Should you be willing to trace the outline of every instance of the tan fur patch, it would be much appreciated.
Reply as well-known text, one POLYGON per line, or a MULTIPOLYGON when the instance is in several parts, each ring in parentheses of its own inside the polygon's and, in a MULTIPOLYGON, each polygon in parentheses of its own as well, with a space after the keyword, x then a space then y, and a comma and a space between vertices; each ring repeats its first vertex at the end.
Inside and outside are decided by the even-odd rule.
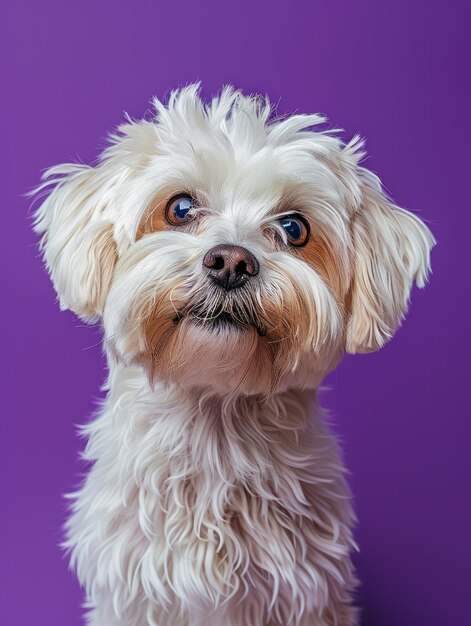
POLYGON ((136 240, 140 239, 146 234, 162 231, 168 228, 169 226, 165 216, 165 212, 169 196, 155 198, 150 207, 149 211, 140 223, 136 236, 136 240))
POLYGON ((340 246, 336 247, 330 236, 322 230, 318 224, 311 227, 311 233, 309 241, 304 247, 300 248, 298 254, 317 272, 318 272, 327 284, 336 298, 338 303, 343 306, 345 297, 348 291, 350 280, 349 273, 349 263, 345 253, 341 252, 340 246))
POLYGON ((318 230, 315 234, 311 233, 311 237, 308 243, 299 252, 300 256, 314 269, 321 274, 322 278, 326 281, 338 300, 342 300, 346 290, 345 279, 345 271, 342 265, 342 261, 338 259, 338 255, 329 239, 318 230))
POLYGON ((117 258, 117 254, 116 245, 113 234, 113 226, 110 224, 104 224, 100 223, 88 225, 84 231, 86 235, 82 240, 81 246, 83 254, 87 254, 90 259, 94 259, 94 267, 93 271, 88 270, 82 277, 83 284, 88 284, 88 299, 76 307, 78 313, 89 318, 102 313, 104 304, 112 278, 117 258))

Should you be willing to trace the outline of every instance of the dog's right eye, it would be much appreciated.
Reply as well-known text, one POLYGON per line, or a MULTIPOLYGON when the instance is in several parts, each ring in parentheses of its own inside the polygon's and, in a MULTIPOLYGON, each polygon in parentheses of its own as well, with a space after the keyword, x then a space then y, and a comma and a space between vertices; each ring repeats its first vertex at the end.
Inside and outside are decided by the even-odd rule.
POLYGON ((309 224, 305 218, 298 214, 291 214, 280 220, 279 219, 279 224, 286 234, 287 239, 290 244, 296 247, 302 247, 308 243, 310 232, 309 224))
POLYGON ((190 196, 186 194, 179 194, 178 196, 174 196, 167 204, 165 215, 168 222, 172 225, 181 225, 186 223, 193 219, 194 215, 192 211, 195 205, 194 199, 190 196))

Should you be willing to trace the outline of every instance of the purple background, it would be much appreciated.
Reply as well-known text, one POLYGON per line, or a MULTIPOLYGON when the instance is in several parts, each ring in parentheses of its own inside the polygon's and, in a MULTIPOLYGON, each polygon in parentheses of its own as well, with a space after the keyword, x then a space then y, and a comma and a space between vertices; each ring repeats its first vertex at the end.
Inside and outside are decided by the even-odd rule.
POLYGON ((358 131, 367 138, 368 166, 379 173, 395 200, 426 218, 440 243, 433 253, 433 277, 424 292, 415 290, 409 318, 392 343, 376 354, 347 358, 329 380, 321 401, 330 409, 345 452, 359 520, 356 536, 362 550, 356 559, 362 583, 359 600, 365 626, 464 626, 470 623, 470 531, 469 480, 471 473, 469 402, 469 229, 470 129, 469 52, 464 45, 469 23, 458 3, 408 0, 339 2, 151 2, 122 3, 45 1, 8 3, 3 10, 1 101, 2 278, 4 282, 2 314, 3 415, 1 420, 0 623, 5 626, 74 626, 80 624, 81 593, 58 546, 66 507, 61 495, 78 483, 84 470, 77 456, 82 443, 76 435, 76 424, 91 416, 104 374, 98 331, 59 311, 48 279, 42 270, 28 216, 29 203, 22 195, 37 183, 42 169, 67 159, 91 162, 126 109, 132 116, 142 116, 152 95, 164 96, 172 88, 200 78, 207 97, 229 82, 249 92, 269 93, 279 112, 323 112, 350 137, 358 131))

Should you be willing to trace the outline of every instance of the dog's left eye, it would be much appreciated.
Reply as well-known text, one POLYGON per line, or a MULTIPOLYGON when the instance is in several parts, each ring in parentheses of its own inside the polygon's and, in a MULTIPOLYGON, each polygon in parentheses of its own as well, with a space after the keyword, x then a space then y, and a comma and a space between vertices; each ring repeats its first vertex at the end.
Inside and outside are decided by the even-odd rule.
POLYGON ((308 222, 302 216, 295 214, 297 215, 290 215, 279 220, 279 223, 287 235, 288 242, 292 245, 297 247, 306 245, 309 239, 310 230, 308 222))
POLYGON ((184 194, 180 194, 172 198, 168 203, 166 209, 166 218, 169 223, 173 225, 181 225, 190 221, 193 217, 192 209, 195 207, 195 201, 191 196, 184 194))

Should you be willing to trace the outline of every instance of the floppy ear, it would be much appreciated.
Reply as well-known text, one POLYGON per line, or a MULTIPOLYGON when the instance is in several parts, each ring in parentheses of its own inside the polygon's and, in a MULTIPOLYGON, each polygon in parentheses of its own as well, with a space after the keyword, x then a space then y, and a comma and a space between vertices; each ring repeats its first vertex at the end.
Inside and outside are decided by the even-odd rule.
POLYGON ((48 270, 59 298, 61 309, 70 309, 87 321, 94 321, 101 313, 116 259, 116 246, 113 235, 113 226, 107 215, 109 207, 112 202, 119 172, 113 172, 108 163, 94 168, 81 165, 65 164, 49 169, 43 177, 45 181, 39 190, 53 184, 54 189, 36 212, 34 230, 42 235, 40 246, 48 270))
POLYGON ((362 201, 353 218, 354 273, 351 292, 351 311, 346 333, 346 350, 351 353, 374 351, 383 346, 393 335, 400 324, 407 310, 411 288, 414 282, 420 287, 424 286, 430 267, 430 253, 435 241, 428 227, 415 215, 392 204, 384 195, 379 179, 366 169, 359 167, 362 201))
POLYGON ((153 123, 143 121, 137 122, 127 119, 131 123, 122 124, 110 138, 111 144, 102 154, 100 164, 95 167, 72 164, 65 164, 50 168, 43 176, 44 181, 34 193, 42 192, 51 188, 49 195, 36 212, 34 230, 42 235, 40 246, 48 270, 59 298, 61 309, 70 309, 86 321, 94 321, 101 315, 112 277, 117 255, 117 248, 114 235, 119 203, 122 199, 124 186, 141 168, 155 148, 156 135, 153 123))

